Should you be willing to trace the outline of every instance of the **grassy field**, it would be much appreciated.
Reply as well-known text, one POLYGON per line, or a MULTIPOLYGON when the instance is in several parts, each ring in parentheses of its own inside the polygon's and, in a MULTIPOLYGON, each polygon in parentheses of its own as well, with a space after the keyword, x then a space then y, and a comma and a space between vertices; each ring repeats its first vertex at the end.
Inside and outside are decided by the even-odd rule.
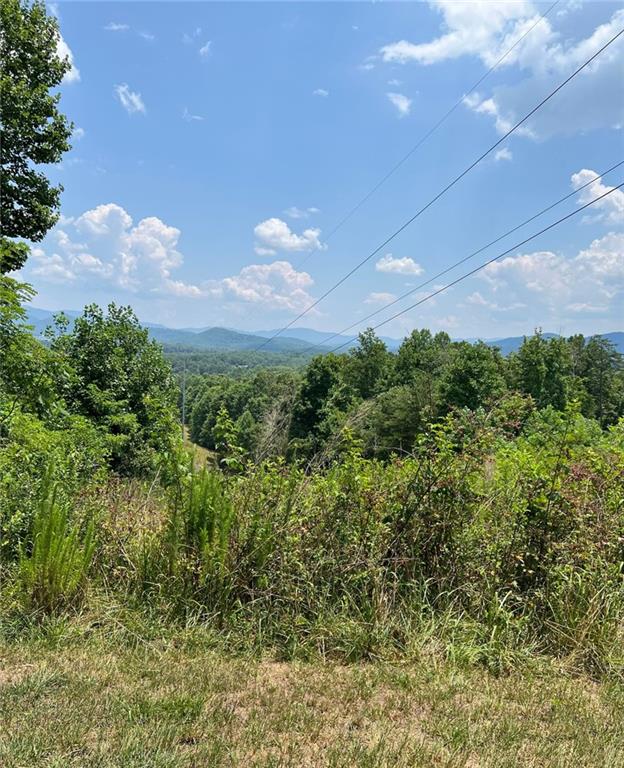
POLYGON ((397 666, 381 662, 347 665, 286 663, 268 659, 229 656, 211 646, 209 640, 197 631, 154 641, 122 642, 95 629, 91 636, 50 638, 0 644, 0 764, 5 768, 65 767, 184 768, 203 766, 368 766, 470 768, 536 767, 583 768, 624 766, 623 690, 608 684, 570 676, 550 665, 499 677, 475 668, 465 668, 431 656, 397 666))

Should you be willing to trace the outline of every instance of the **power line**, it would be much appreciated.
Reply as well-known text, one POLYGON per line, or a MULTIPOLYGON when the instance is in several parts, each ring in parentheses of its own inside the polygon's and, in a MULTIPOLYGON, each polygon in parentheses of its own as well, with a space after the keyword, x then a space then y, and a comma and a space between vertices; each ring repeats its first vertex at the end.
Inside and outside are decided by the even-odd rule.
MULTIPOLYGON (((494 262, 507 255, 567 220, 577 215, 590 206, 598 202, 624 186, 624 181, 596 198, 537 232, 451 282, 381 322, 371 328, 376 330, 409 311, 422 304, 478 272, 494 262)), ((334 348, 330 350, 330 354, 336 352, 354 341, 358 337, 353 337, 334 348)))
MULTIPOLYGON (((326 243, 374 194, 429 138, 479 86, 484 80, 488 78, 513 51, 549 14, 559 4, 560 0, 556 0, 550 6, 516 41, 450 108, 444 114, 374 186, 332 229, 325 238, 326 243)), ((311 255, 310 253, 299 265, 300 269, 307 261, 311 255)))
POLYGON ((438 193, 367 256, 357 264, 324 293, 291 321, 256 347, 254 351, 258 351, 284 332, 316 306, 347 280, 366 263, 384 248, 416 219, 453 187, 477 165, 520 127, 607 48, 624 33, 624 27, 605 44, 544 98, 510 129, 449 183, 438 193))
POLYGON ((313 348, 326 346, 329 341, 346 333, 356 326, 361 324, 383 312, 454 269, 502 240, 519 229, 548 212, 619 167, 624 164, 624 159, 596 176, 579 187, 538 212, 465 257, 449 266, 435 275, 381 307, 339 331, 330 335, 322 341, 315 344, 313 348))
MULTIPOLYGON (((376 330, 409 311, 433 298, 449 288, 468 278, 489 265, 536 238, 593 205, 624 186, 623 182, 599 196, 520 242, 446 285, 373 327, 372 330, 376 330)), ((331 354, 336 352, 355 341, 358 337, 353 337, 330 350, 325 354, 331 354)), ((278 432, 282 425, 277 424, 271 431, 264 442, 268 444, 278 432)), ((623 161, 617 164, 614 168, 624 163, 623 161)), ((602 175, 610 172, 606 170, 602 175)), ((573 193, 580 191, 580 188, 573 193)))

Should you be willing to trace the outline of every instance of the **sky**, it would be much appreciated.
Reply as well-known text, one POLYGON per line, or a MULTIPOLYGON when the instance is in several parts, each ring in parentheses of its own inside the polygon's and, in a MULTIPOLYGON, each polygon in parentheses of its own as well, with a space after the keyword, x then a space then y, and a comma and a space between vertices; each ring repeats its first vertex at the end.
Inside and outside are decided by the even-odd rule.
MULTIPOLYGON (((19 276, 35 286, 37 308, 77 310, 89 302, 131 304, 141 320, 177 327, 225 326, 249 331, 277 328, 289 323, 392 234, 624 26, 622 3, 561 0, 475 89, 470 89, 551 5, 526 1, 460 3, 438 0, 428 3, 61 2, 48 8, 60 18, 60 50, 73 65, 61 86, 61 108, 74 123, 73 146, 60 165, 45 170, 63 188, 60 220, 43 241, 33 244, 30 260, 19 276), (346 220, 342 221, 457 101, 451 116, 346 220)), ((382 327, 379 332, 396 338, 422 326, 454 336, 491 338, 529 333, 539 326, 549 332, 593 334, 624 329, 624 190, 616 190, 597 205, 521 247, 512 246, 624 180, 624 165, 598 181, 596 176, 624 158, 624 34, 443 196, 295 325, 338 332, 413 288, 414 296, 352 330, 375 324, 506 249, 509 255, 382 327), (418 285, 582 185, 566 202, 423 289, 418 285)))

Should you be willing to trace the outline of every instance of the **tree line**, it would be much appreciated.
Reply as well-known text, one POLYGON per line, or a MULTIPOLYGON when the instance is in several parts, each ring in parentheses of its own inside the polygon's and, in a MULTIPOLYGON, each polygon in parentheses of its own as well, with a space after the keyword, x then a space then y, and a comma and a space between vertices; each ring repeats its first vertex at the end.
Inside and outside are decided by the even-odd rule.
POLYGON ((584 416, 595 420, 605 429, 624 414, 624 360, 610 341, 598 336, 545 337, 540 331, 525 339, 518 351, 504 357, 498 348, 482 343, 454 342, 444 331, 436 334, 424 329, 413 331, 393 354, 371 329, 360 335, 358 346, 343 355, 329 354, 315 356, 303 370, 266 369, 235 375, 190 375, 186 387, 187 421, 192 441, 206 448, 217 449, 216 425, 227 417, 232 422, 232 440, 252 456, 264 452, 308 459, 326 448, 346 426, 362 441, 365 456, 387 457, 394 452, 410 452, 422 431, 454 410, 467 409, 474 411, 504 401, 521 413, 550 407, 561 412, 574 401, 584 416))

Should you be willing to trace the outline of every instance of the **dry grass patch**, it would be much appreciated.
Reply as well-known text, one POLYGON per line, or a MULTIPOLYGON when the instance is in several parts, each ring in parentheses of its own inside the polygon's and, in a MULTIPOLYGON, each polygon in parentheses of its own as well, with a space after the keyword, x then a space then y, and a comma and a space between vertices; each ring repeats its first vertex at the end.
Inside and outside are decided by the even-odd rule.
POLYGON ((54 648, 15 644, 0 649, 0 716, 4 726, 0 732, 0 764, 5 768, 48 766, 108 768, 228 766, 274 767, 369 766, 467 768, 565 768, 624 767, 624 737, 621 690, 548 671, 528 677, 520 674, 498 678, 477 670, 468 671, 433 660, 411 665, 364 664, 350 665, 286 663, 224 656, 216 652, 167 643, 157 650, 146 645, 131 650, 94 637, 77 645, 54 648))

